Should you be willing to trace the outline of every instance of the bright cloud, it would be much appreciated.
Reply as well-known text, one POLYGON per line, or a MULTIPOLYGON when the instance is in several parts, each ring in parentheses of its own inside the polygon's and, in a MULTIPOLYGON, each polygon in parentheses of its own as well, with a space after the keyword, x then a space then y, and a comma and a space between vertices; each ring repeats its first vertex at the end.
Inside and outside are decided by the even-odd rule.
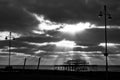
POLYGON ((84 53, 88 54, 92 53, 90 54, 94 53, 98 53, 101 54, 103 52, 99 51, 69 51, 69 53, 77 53, 86 54, 84 53))
POLYGON ((75 47, 76 43, 74 41, 64 40, 66 39, 56 42, 50 42, 38 43, 26 42, 24 43, 27 43, 31 45, 43 46, 50 45, 55 45, 59 47, 75 47))
POLYGON ((46 20, 44 16, 42 15, 38 16, 40 15, 34 14, 33 14, 36 18, 39 22, 40 20, 40 24, 38 25, 38 29, 43 30, 54 30, 60 27, 60 24, 53 22, 49 21, 51 20, 46 20))
POLYGON ((35 31, 35 30, 32 32, 40 34, 43 33, 41 31, 57 30, 58 31, 68 33, 75 33, 83 31, 86 29, 95 28, 95 25, 88 22, 83 23, 83 22, 74 23, 74 24, 63 23, 59 23, 53 22, 49 20, 45 19, 46 18, 42 15, 40 15, 40 16, 34 13, 33 15, 34 15, 36 19, 40 22, 37 29, 39 31, 35 31))
POLYGON ((85 23, 79 22, 81 23, 73 24, 64 24, 64 27, 59 30, 59 31, 71 33, 74 33, 82 31, 86 29, 89 29, 91 25, 91 24, 87 22, 85 23))
POLYGON ((33 30, 33 33, 38 34, 44 34, 44 32, 43 31, 33 30))
MULTIPOLYGON (((37 27, 36 30, 33 30, 33 33, 38 34, 45 34, 45 31, 54 30, 66 33, 73 34, 80 32, 82 32, 87 29, 92 29, 97 28, 100 29, 98 28, 103 29, 106 27, 102 26, 97 26, 94 24, 89 23, 91 22, 80 22, 72 24, 66 23, 61 23, 53 22, 45 18, 44 15, 39 15, 34 13, 31 15, 35 16, 36 19, 40 22, 37 27)), ((114 29, 112 28, 119 29, 120 29, 119 26, 109 26, 108 24, 107 28, 110 29, 114 29)))
POLYGON ((88 46, 84 46, 78 45, 80 46, 75 46, 77 47, 85 49, 86 48, 90 48, 88 46))
POLYGON ((73 48, 77 47, 81 48, 85 49, 83 48, 88 48, 88 46, 77 45, 74 41, 71 41, 63 39, 63 40, 56 42, 48 42, 40 43, 26 42, 24 42, 31 45, 42 46, 51 45, 55 45, 57 47, 64 47, 73 48))
MULTIPOLYGON (((120 53, 120 44, 116 43, 107 43, 107 48, 110 52, 115 53, 120 53)), ((99 46, 101 46, 105 48, 105 43, 100 43, 99 46)))
POLYGON ((57 47, 65 47, 72 48, 77 47, 84 48, 88 48, 88 46, 82 46, 78 45, 73 41, 68 40, 64 39, 63 40, 56 42, 48 42, 40 43, 26 42, 24 42, 31 45, 42 46, 51 45, 55 45, 57 47))
POLYGON ((72 47, 72 48, 76 46, 76 43, 74 41, 65 40, 65 39, 56 43, 52 43, 59 47, 72 47))
MULTIPOLYGON (((2 31, 1 33, 0 31, 0 40, 5 40, 5 37, 8 36, 9 36, 10 32, 6 31, 2 31)), ((12 36, 15 38, 17 38, 21 37, 21 34, 16 33, 12 32, 12 36)))
POLYGON ((38 50, 33 53, 38 54, 46 52, 47 51, 40 50, 38 50))
MULTIPOLYGON (((120 44, 114 43, 107 43, 108 48, 109 47, 113 47, 120 46, 120 44)), ((105 47, 105 43, 100 43, 99 46, 105 47)))

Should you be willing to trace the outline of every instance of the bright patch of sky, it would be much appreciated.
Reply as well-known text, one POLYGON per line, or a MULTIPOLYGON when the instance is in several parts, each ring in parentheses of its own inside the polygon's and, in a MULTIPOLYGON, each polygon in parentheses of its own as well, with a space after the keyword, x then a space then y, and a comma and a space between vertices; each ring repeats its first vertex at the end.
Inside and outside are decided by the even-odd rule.
MULTIPOLYGON (((10 32, 8 31, 1 31, 0 34, 0 40, 5 40, 5 37, 8 36, 9 36, 10 32)), ((12 32, 12 36, 15 38, 17 38, 21 37, 21 34, 16 33, 12 32)))
POLYGON ((40 43, 26 42, 25 43, 32 45, 41 46, 52 45, 56 45, 58 47, 62 47, 73 48, 77 47, 84 48, 88 48, 88 46, 84 46, 78 45, 73 41, 68 41, 70 40, 63 39, 63 40, 56 42, 48 42, 40 43))
POLYGON ((74 24, 63 23, 59 23, 53 22, 47 19, 45 19, 44 15, 38 15, 34 13, 33 16, 35 16, 36 19, 40 22, 37 28, 35 29, 37 30, 33 30, 33 33, 40 34, 44 34, 45 31, 54 30, 67 33, 73 33, 71 34, 83 31, 87 29, 95 28, 95 25, 88 22, 83 23, 83 22, 74 23, 74 24))
MULTIPOLYGON (((108 48, 109 47, 113 47, 120 46, 120 44, 114 43, 107 43, 108 48)), ((99 46, 105 47, 105 43, 100 43, 99 46)))
MULTIPOLYGON (((59 23, 53 22, 45 18, 44 15, 40 15, 33 13, 33 17, 34 15, 36 19, 40 22, 37 28, 35 29, 37 30, 33 30, 33 33, 38 34, 43 34, 46 32, 44 31, 54 30, 62 32, 74 34, 80 32, 81 32, 87 29, 95 29, 93 28, 103 29, 106 27, 104 26, 97 26, 94 24, 89 23, 91 22, 83 22, 85 23, 81 22, 80 22, 72 24, 64 23, 59 23)), ((109 26, 108 24, 107 29, 120 29, 119 26, 109 26)))
POLYGON ((63 32, 74 33, 82 31, 86 29, 89 29, 91 25, 91 24, 87 22, 85 23, 79 22, 81 23, 73 24, 64 24, 64 27, 59 30, 59 31, 63 32))
POLYGON ((43 30, 52 30, 56 29, 60 27, 60 24, 53 22, 49 21, 51 20, 44 19, 46 18, 42 15, 38 16, 40 15, 34 14, 33 14, 36 18, 39 22, 40 20, 40 24, 38 25, 38 29, 43 30))
MULTIPOLYGON (((107 43, 107 49, 108 49, 108 51, 112 52, 113 54, 109 54, 114 56, 116 55, 116 52, 118 54, 120 53, 120 44, 117 43, 107 43), (113 54, 114 54, 114 55, 113 54)), ((105 48, 105 43, 100 43, 98 46, 101 46, 105 48)))

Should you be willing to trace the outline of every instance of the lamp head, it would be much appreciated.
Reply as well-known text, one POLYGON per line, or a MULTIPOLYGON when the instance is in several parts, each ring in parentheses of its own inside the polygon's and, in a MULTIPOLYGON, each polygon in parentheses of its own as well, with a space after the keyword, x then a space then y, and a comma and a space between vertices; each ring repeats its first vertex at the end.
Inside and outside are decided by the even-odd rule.
POLYGON ((98 17, 102 17, 103 15, 102 11, 101 10, 98 16, 98 17))
POLYGON ((9 38, 5 37, 5 41, 6 40, 9 38))
POLYGON ((110 19, 111 21, 112 18, 110 14, 108 14, 108 19, 110 19))

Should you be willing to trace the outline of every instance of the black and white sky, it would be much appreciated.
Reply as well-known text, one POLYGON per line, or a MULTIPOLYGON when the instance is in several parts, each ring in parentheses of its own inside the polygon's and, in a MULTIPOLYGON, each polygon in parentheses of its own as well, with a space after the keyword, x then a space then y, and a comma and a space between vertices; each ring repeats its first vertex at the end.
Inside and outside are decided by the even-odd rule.
POLYGON ((119 38, 120 30, 120 1, 118 0, 0 0, 0 65, 3 65, 8 64, 8 40, 5 40, 5 36, 9 36, 9 32, 12 32, 12 36, 13 36, 17 39, 13 40, 12 39, 11 52, 12 56, 11 57, 11 64, 17 65, 21 65, 23 64, 23 60, 26 56, 28 59, 27 65, 28 64, 34 65, 37 64, 38 58, 41 57, 42 59, 41 64, 44 65, 50 65, 63 64, 65 60, 66 61, 72 59, 77 59, 81 58, 89 62, 90 64, 103 65, 105 64, 104 49, 105 51, 104 42, 104 16, 100 18, 98 17, 99 13, 99 12, 104 10, 104 5, 107 5, 107 12, 111 14, 112 18, 111 20, 107 20, 108 42, 109 64, 112 65, 119 65, 120 57, 120 36, 119 38))

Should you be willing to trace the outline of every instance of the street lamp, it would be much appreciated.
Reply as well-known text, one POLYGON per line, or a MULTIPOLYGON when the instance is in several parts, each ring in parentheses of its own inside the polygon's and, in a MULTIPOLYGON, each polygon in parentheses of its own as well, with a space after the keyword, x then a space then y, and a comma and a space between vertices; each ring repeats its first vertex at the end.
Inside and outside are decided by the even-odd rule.
POLYGON ((25 69, 27 58, 25 56, 24 61, 23 69, 25 69))
POLYGON ((41 59, 41 57, 39 57, 38 61, 37 70, 39 70, 40 63, 41 59))
POLYGON ((8 48, 9 52, 9 58, 8 63, 8 67, 5 68, 12 68, 10 62, 11 62, 10 58, 11 54, 11 41, 16 39, 12 36, 12 32, 10 32, 8 36, 5 37, 5 39, 9 41, 8 44, 9 42, 8 46, 9 44, 8 48))
POLYGON ((108 57, 107 44, 107 19, 112 19, 111 14, 109 12, 108 14, 107 7, 108 6, 104 5, 104 9, 105 10, 101 11, 100 10, 99 17, 105 16, 104 17, 105 24, 104 22, 105 26, 105 51, 104 55, 106 59, 106 72, 108 72, 108 57))

